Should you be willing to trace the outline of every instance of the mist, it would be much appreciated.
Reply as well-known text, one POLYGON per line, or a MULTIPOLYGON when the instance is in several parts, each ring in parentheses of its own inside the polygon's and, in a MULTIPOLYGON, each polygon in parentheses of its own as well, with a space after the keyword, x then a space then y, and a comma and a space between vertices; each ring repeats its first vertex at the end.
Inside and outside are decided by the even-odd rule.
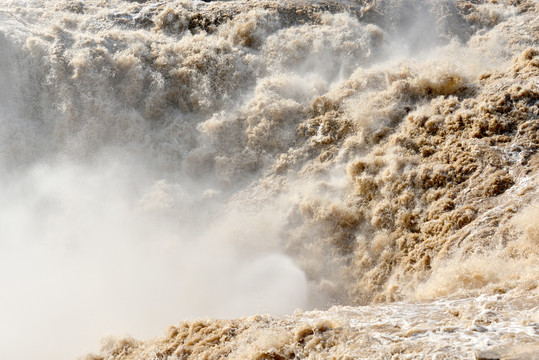
MULTIPOLYGON (((480 7, 477 22, 460 15, 456 2, 382 1, 375 10, 345 1, 327 5, 331 11, 313 12, 308 2, 254 7, 240 1, 208 3, 184 1, 157 4, 114 1, 105 6, 96 0, 84 3, 35 1, 23 6, 19 1, 8 1, 0 7, 0 217, 0 357, 14 359, 70 359, 99 348, 99 338, 115 334, 146 338, 159 336, 165 328, 181 321, 211 317, 228 319, 256 314, 286 315, 298 309, 326 308, 335 304, 360 304, 395 299, 387 294, 415 299, 414 289, 420 289, 420 298, 438 296, 441 268, 436 268, 431 283, 418 287, 429 269, 407 277, 405 261, 391 232, 408 235, 418 214, 427 212, 426 191, 413 180, 403 180, 420 162, 416 154, 410 155, 390 136, 417 119, 435 114, 434 101, 456 101, 473 96, 480 73, 507 65, 511 59, 507 45, 521 51, 529 43, 513 44, 502 30, 484 34, 517 11, 494 5, 480 7), (218 22, 213 13, 222 5, 230 20, 218 22), (391 209, 394 203, 406 203, 406 211, 391 209)), ((425 173, 439 171, 432 165, 425 173)))

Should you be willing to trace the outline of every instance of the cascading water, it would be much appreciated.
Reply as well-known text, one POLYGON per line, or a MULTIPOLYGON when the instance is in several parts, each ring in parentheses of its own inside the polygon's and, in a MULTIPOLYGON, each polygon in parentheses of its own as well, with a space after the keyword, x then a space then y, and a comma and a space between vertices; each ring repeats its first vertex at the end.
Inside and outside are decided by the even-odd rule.
POLYGON ((0 9, 0 357, 14 359, 66 359, 97 351, 101 336, 130 334, 140 338, 157 337, 165 327, 182 322, 155 340, 139 341, 129 337, 105 339, 99 353, 86 359, 283 358, 470 358, 475 352, 494 348, 500 353, 532 352, 538 345, 538 255, 539 5, 534 1, 391 0, 373 1, 139 1, 3 0, 0 9), (194 320, 208 317, 232 319, 238 320, 194 320))

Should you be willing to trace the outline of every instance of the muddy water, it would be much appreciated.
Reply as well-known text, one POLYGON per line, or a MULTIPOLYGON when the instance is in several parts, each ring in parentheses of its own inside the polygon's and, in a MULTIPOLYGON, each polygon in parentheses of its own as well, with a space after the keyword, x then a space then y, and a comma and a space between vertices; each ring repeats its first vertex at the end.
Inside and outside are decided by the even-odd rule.
POLYGON ((539 205, 537 201, 539 128, 539 9, 536 1, 216 1, 5 1, 0 6, 0 244, 1 296, 0 355, 11 358, 71 358, 93 351, 89 358, 368 358, 471 358, 479 351, 497 351, 499 357, 534 353, 537 346, 539 205), (159 339, 142 341, 129 337, 105 339, 99 352, 98 340, 105 335, 130 334, 137 338, 158 337, 162 330, 177 323, 159 339))

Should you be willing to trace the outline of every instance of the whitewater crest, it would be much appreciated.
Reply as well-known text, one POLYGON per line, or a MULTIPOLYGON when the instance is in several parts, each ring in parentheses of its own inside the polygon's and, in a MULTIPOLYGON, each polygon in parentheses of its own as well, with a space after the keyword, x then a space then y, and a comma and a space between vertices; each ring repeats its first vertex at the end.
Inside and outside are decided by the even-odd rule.
POLYGON ((373 359, 404 358, 455 359, 484 358, 533 359, 539 348, 536 331, 513 331, 523 327, 521 321, 525 321, 528 329, 536 328, 537 313, 532 304, 525 305, 502 301, 503 296, 481 296, 475 300, 440 301, 415 305, 412 309, 409 303, 395 303, 388 305, 357 307, 334 307, 326 311, 297 312, 293 315, 277 318, 266 315, 260 315, 234 320, 203 320, 180 324, 170 328, 158 339, 143 342, 129 337, 104 339, 101 355, 87 355, 86 360, 116 359, 185 359, 192 358, 265 359, 327 358, 334 359, 373 359), (519 344, 515 345, 494 346, 488 351, 475 351, 486 343, 495 344, 519 344), (519 310, 519 318, 506 318, 507 313, 514 313, 515 305, 519 310))
MULTIPOLYGON (((286 358, 468 358, 491 347, 500 354, 534 353, 538 346, 539 212, 539 4, 532 0, 482 1, 383 0, 379 1, 137 1, 5 0, 0 8, 0 194, 6 203, 0 211, 0 268, 8 295, 2 300, 7 325, 0 328, 0 344, 13 359, 27 325, 44 331, 53 319, 61 318, 58 332, 72 327, 71 317, 79 316, 91 323, 73 343, 86 347, 90 337, 129 332, 139 337, 157 336, 155 331, 185 319, 156 340, 140 341, 130 337, 105 339, 101 352, 86 359, 286 358), (186 320, 206 317, 239 318, 235 320, 186 320), (27 310, 35 320, 18 320, 27 310), (44 307, 52 314, 40 320, 44 307), (34 303, 37 293, 49 294, 34 303)), ((75 352, 55 353, 52 340, 37 342, 54 359, 75 352)))

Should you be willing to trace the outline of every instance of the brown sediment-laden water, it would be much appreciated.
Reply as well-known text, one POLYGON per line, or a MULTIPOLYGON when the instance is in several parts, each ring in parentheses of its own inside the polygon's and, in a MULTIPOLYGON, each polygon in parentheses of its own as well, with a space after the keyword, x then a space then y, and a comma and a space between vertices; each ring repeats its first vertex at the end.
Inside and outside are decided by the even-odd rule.
POLYGON ((321 1, 231 0, 227 1, 3 0, 0 4, 0 344, 0 358, 13 359, 424 359, 536 359, 539 347, 539 5, 536 0, 373 0, 321 1))

